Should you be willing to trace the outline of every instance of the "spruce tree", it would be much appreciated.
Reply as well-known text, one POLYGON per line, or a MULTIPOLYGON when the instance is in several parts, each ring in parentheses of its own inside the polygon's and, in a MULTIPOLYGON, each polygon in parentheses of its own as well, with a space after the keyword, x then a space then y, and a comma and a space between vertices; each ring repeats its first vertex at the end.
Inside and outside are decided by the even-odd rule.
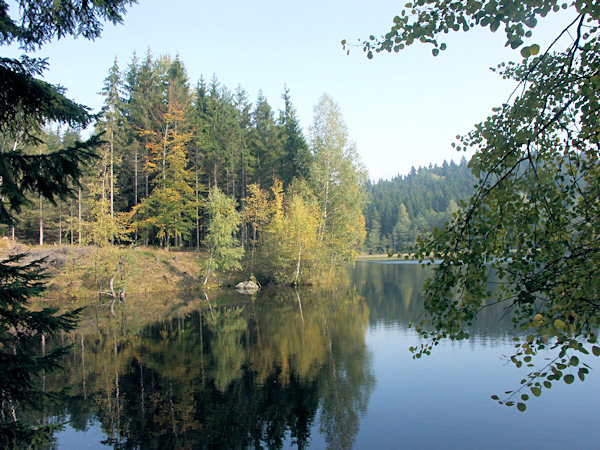
MULTIPOLYGON (((51 153, 32 155, 24 151, 26 146, 39 143, 42 129, 49 122, 84 127, 91 123, 92 117, 87 109, 65 97, 63 88, 46 83, 38 78, 46 67, 45 60, 23 56, 19 59, 0 58, 0 134, 7 145, 0 150, 0 198, 0 224, 13 225, 17 214, 28 201, 28 195, 53 202, 71 195, 81 173, 81 163, 92 155, 92 149, 99 144, 99 138, 94 136, 84 143, 79 142, 51 153)), ((34 312, 29 305, 29 299, 42 293, 45 288, 42 261, 26 262, 24 254, 17 254, 0 261, 0 447, 38 446, 48 442, 56 425, 32 426, 21 421, 19 411, 23 407, 41 408, 57 395, 37 389, 36 377, 45 371, 56 369, 67 349, 58 347, 39 355, 32 347, 48 336, 75 328, 77 311, 60 314, 49 308, 34 312)), ((11 16, 8 3, 0 2, 0 46, 16 42, 25 51, 33 50, 54 38, 72 35, 92 39, 100 35, 103 20, 119 23, 129 1, 115 0, 99 3, 91 3, 74 0, 56 1, 19 0, 17 13, 11 16)))
POLYGON ((311 155, 307 144, 304 137, 296 115, 296 111, 292 104, 288 88, 286 87, 282 96, 284 103, 284 110, 280 111, 279 123, 282 129, 282 144, 283 148, 280 166, 281 178, 285 186, 289 186, 294 178, 304 178, 308 176, 311 160, 311 155))
POLYGON ((120 167, 122 141, 123 137, 120 132, 123 128, 124 122, 122 92, 122 87, 123 81, 116 57, 114 63, 104 81, 104 85, 101 92, 105 99, 101 118, 97 125, 98 129, 106 133, 105 137, 107 150, 108 176, 107 184, 110 216, 110 241, 114 243, 114 231, 112 231, 115 226, 115 210, 114 206, 115 198, 115 163, 120 167))
POLYGON ((254 110, 252 114, 253 122, 253 128, 251 136, 251 150, 256 162, 255 179, 260 186, 270 186, 279 174, 279 169, 278 164, 281 158, 282 152, 280 134, 276 125, 272 109, 262 91, 259 91, 254 110))

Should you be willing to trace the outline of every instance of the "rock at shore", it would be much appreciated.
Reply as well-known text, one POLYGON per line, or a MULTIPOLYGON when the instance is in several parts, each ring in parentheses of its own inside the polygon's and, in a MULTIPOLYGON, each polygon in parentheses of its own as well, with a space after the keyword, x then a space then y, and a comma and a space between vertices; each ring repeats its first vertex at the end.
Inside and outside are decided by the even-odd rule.
POLYGON ((245 281, 238 283, 235 287, 235 288, 238 292, 248 294, 254 293, 259 290, 260 286, 252 281, 245 281))

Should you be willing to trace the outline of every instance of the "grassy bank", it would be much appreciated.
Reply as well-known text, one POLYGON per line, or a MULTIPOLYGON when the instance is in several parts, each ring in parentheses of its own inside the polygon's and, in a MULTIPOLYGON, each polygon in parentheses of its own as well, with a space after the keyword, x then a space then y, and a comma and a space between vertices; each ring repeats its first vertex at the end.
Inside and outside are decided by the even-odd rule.
POLYGON ((160 292, 189 291, 214 288, 224 284, 230 284, 242 278, 239 274, 228 276, 215 273, 204 287, 204 264, 207 258, 205 253, 194 251, 170 251, 146 247, 126 247, 58 246, 28 246, 14 243, 4 238, 0 244, 0 257, 4 258, 11 254, 28 252, 28 260, 46 258, 45 265, 49 276, 48 287, 44 297, 49 300, 82 300, 97 299, 99 295, 107 295, 112 291, 118 295, 120 291, 127 295, 143 295, 160 292))

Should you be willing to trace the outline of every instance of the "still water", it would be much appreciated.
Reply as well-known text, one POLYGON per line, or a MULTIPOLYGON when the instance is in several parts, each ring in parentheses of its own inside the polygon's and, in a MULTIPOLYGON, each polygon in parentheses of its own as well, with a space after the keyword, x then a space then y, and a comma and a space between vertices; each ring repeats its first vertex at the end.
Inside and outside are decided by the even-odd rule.
POLYGON ((515 331, 502 309, 488 309, 471 329, 472 340, 439 345, 430 356, 414 361, 408 349, 420 340, 408 323, 420 314, 421 300, 419 292, 428 271, 417 265, 361 262, 348 272, 349 281, 332 290, 304 289, 264 290, 252 299, 228 291, 217 298, 153 298, 144 303, 130 301, 114 319, 103 309, 93 310, 76 334, 67 338, 74 346, 64 372, 46 381, 51 385, 67 385, 71 388, 69 400, 46 417, 69 422, 65 430, 57 435, 57 448, 235 448, 248 447, 283 448, 596 448, 600 447, 600 375, 592 370, 585 382, 566 386, 562 381, 529 402, 525 413, 498 404, 489 397, 517 387, 525 372, 505 362, 511 353, 515 331))

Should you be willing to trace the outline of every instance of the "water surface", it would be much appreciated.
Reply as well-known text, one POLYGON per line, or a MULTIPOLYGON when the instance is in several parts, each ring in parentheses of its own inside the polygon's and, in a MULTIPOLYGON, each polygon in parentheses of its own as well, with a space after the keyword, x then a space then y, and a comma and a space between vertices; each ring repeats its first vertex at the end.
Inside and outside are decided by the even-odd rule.
POLYGON ((268 289, 251 298, 228 292, 208 303, 204 298, 149 298, 145 309, 126 304, 115 321, 103 308, 93 311, 77 333, 67 339, 75 345, 65 373, 48 380, 49 384, 71 386, 69 401, 48 415, 70 422, 57 439, 58 448, 105 448, 109 447, 158 448, 239 448, 244 447, 297 448, 597 448, 600 379, 593 370, 586 381, 568 386, 561 382, 529 402, 525 413, 498 404, 489 397, 517 387, 525 372, 507 363, 504 356, 511 354, 515 332, 502 308, 488 308, 472 328, 470 341, 443 343, 428 357, 413 361, 408 348, 420 341, 409 323, 421 314, 420 288, 428 272, 418 265, 359 262, 349 273, 349 282, 331 290, 307 289, 268 289))

